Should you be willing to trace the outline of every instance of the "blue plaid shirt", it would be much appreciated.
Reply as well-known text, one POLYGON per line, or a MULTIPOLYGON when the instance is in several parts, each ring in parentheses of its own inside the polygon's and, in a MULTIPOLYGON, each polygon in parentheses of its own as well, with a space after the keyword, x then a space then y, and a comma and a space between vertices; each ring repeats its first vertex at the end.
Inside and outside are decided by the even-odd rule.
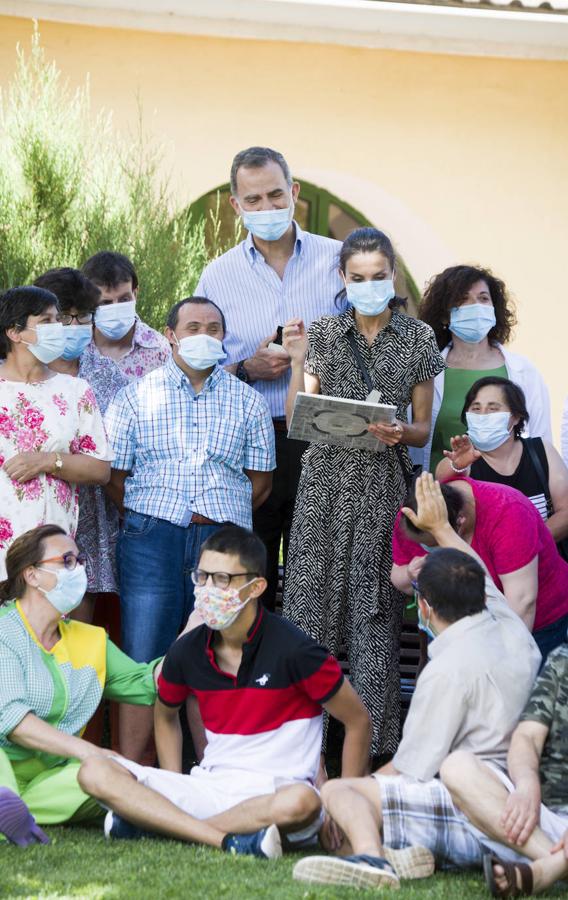
POLYGON ((166 364, 121 390, 108 408, 105 419, 109 440, 114 452, 113 469, 132 471, 125 484, 125 508, 187 527, 194 512, 219 522, 231 522, 248 528, 252 528, 251 483, 243 470, 272 471, 275 467, 274 429, 265 400, 255 391, 217 365, 207 380, 201 392, 196 395, 189 380, 172 358, 166 364))

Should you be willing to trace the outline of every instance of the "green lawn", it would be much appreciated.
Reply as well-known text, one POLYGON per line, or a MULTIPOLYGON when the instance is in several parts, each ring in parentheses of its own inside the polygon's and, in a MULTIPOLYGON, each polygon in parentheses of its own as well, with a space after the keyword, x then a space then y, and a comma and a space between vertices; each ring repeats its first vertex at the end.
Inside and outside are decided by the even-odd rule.
MULTIPOLYGON (((349 889, 320 888, 292 881, 291 872, 296 857, 291 856, 276 862, 267 862, 245 857, 234 857, 201 847, 192 847, 168 841, 107 842, 94 830, 47 828, 52 840, 51 846, 23 849, 0 845, 0 898, 87 898, 91 900, 102 898, 135 898, 139 900, 159 900, 163 898, 191 898, 243 900, 256 897, 313 900, 320 898, 358 898, 376 896, 376 892, 359 892, 349 889)), ((440 875, 418 882, 405 882, 397 895, 400 900, 417 900, 428 897, 437 900, 464 900, 489 896, 479 874, 457 875, 440 875)))

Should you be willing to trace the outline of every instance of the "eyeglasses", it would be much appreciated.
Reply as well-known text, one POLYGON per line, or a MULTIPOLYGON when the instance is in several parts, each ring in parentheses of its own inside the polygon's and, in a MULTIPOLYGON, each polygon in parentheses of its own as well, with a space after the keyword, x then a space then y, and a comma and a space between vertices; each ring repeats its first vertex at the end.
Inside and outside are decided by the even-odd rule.
POLYGON ((209 577, 211 577, 215 587, 223 589, 228 588, 234 577, 251 576, 258 576, 258 574, 253 572, 230 573, 222 572, 208 572, 197 568, 191 571, 191 577, 194 584, 200 586, 205 586, 209 577))
POLYGON ((94 320, 94 313, 84 313, 82 314, 64 314, 59 317, 60 323, 65 326, 70 326, 75 319, 79 325, 85 325, 92 324, 94 320))
POLYGON ((40 560, 37 565, 44 563, 55 562, 59 562, 63 563, 64 568, 68 570, 74 570, 77 564, 84 566, 87 558, 85 553, 81 552, 76 555, 73 552, 69 551, 60 556, 40 560))

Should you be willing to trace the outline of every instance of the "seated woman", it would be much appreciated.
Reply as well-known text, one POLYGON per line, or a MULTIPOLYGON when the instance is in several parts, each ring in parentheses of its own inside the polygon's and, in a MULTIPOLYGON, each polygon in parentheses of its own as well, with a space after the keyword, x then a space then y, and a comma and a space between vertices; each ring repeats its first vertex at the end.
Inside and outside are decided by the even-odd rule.
POLYGON ((83 484, 106 484, 110 477, 110 455, 102 418, 91 387, 83 379, 52 372, 47 366, 64 352, 66 340, 57 299, 50 291, 36 287, 17 287, 0 295, 0 409, 0 579, 5 577, 4 557, 12 539, 45 522, 57 524, 68 533, 75 533, 78 519, 78 485, 83 484))
MULTIPOLYGON (((486 566, 493 580, 509 604, 532 632, 544 660, 550 651, 565 641, 568 624, 568 565, 559 554, 551 534, 534 505, 520 492, 508 486, 484 482, 465 477, 454 476, 454 480, 442 484, 442 492, 447 506, 450 525, 478 554, 486 566)), ((430 533, 417 531, 402 509, 398 515, 393 534, 393 563, 391 579, 396 588, 410 595, 426 554, 437 545, 430 533)), ((413 487, 404 506, 416 511, 416 499, 413 487)))
POLYGON ((451 438, 451 450, 444 451, 445 459, 437 466, 436 477, 440 482, 453 477, 452 472, 466 474, 476 480, 504 484, 517 489, 531 500, 540 513, 557 544, 568 536, 568 470, 560 455, 550 443, 539 438, 522 438, 529 415, 522 389, 510 380, 493 376, 480 379, 474 383, 466 396, 461 418, 469 433, 451 438))
POLYGON ((547 388, 540 373, 528 359, 506 348, 515 322, 514 309, 505 284, 486 269, 465 265, 449 267, 434 277, 427 286, 420 308, 420 319, 432 327, 447 367, 435 378, 430 437, 421 457, 413 454, 414 462, 423 462, 424 469, 434 472, 452 436, 458 432, 463 399, 472 384, 482 377, 493 375, 509 378, 523 387, 530 416, 530 435, 551 439, 550 404, 547 388))
POLYGON ((110 642, 104 629, 66 618, 81 603, 87 584, 84 559, 73 540, 57 525, 43 525, 21 535, 11 544, 6 557, 7 579, 0 583, 0 788, 0 833, 19 846, 47 839, 38 825, 88 821, 99 818, 105 811, 78 786, 77 773, 82 762, 90 756, 111 754, 80 737, 103 697, 140 705, 153 705, 156 695, 156 682, 162 662, 135 663, 110 642))

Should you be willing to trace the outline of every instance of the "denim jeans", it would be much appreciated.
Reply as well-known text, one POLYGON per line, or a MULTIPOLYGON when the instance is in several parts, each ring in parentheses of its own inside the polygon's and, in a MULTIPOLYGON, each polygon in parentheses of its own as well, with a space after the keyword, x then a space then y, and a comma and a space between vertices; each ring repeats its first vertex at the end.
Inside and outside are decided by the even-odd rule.
POLYGON ((190 572, 198 564, 201 544, 221 526, 192 524, 187 527, 181 527, 166 521, 127 509, 118 542, 117 555, 120 590, 122 650, 137 662, 148 662, 166 652, 186 623, 193 608, 194 595, 190 572))
POLYGON ((556 621, 532 633, 542 655, 542 660, 541 669, 544 664, 549 653, 556 648, 567 641, 568 615, 565 615, 556 621))

